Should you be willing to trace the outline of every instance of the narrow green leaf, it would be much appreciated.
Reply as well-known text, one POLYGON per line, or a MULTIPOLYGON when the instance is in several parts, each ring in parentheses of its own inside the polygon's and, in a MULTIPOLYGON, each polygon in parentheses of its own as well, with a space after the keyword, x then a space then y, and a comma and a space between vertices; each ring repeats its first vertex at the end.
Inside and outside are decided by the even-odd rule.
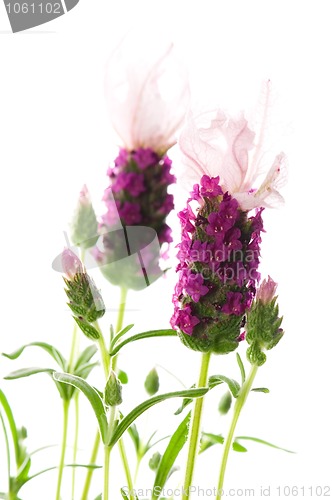
MULTIPOLYGON (((20 487, 21 487, 29 481, 45 473, 53 470, 58 469, 58 466, 54 466, 47 468, 40 471, 30 476, 22 483, 20 487)), ((90 469, 97 469, 102 468, 102 466, 91 464, 65 464, 64 467, 80 467, 90 469)))
POLYGON ((134 444, 137 456, 140 450, 140 439, 139 434, 137 428, 135 424, 133 424, 128 428, 128 432, 134 444))
POLYGON ((294 454, 295 452, 281 447, 273 444, 264 440, 258 438, 247 436, 237 436, 235 439, 235 441, 244 440, 248 440, 261 444, 271 447, 275 449, 278 449, 285 452, 294 454))
POLYGON ((127 344, 138 340, 155 337, 168 337, 177 336, 176 332, 173 330, 169 329, 165 330, 154 330, 140 333, 132 336, 120 343, 112 349, 111 354, 111 356, 117 355, 119 351, 127 344))
POLYGON ((54 445, 47 445, 34 450, 35 451, 30 452, 30 454, 31 456, 47 449, 56 447, 59 445, 55 444, 52 444, 54 445))
POLYGON ((98 349, 96 345, 92 344, 82 351, 79 356, 77 360, 74 369, 75 374, 79 368, 87 363, 88 363, 97 351, 98 349))
POLYGON ((151 500, 158 500, 164 486, 169 476, 174 463, 178 455, 182 449, 187 439, 188 432, 188 428, 190 417, 191 412, 189 412, 180 424, 172 436, 159 464, 157 471, 153 489, 153 495, 151 500))
POLYGON ((197 389, 190 389, 168 393, 155 396, 145 401, 133 409, 119 424, 111 437, 109 443, 105 443, 110 446, 114 446, 114 445, 126 430, 134 421, 134 420, 148 409, 154 405, 171 398, 180 397, 202 397, 208 392, 209 388, 199 388, 197 389))
POLYGON ((191 398, 184 398, 181 405, 176 411, 174 414, 174 415, 178 415, 182 413, 182 412, 187 406, 193 402, 193 399, 191 398))
POLYGON ((224 442, 224 437, 221 435, 219 435, 211 433, 207 433, 203 432, 201 440, 199 453, 202 453, 207 449, 216 444, 223 444, 224 442))
POLYGON ((209 377, 208 384, 210 389, 211 389, 220 384, 225 383, 227 384, 232 394, 236 399, 238 395, 240 390, 240 384, 236 381, 225 376, 221 375, 214 375, 209 377))
POLYGON ((27 377, 35 374, 42 373, 47 373, 51 377, 57 388, 62 399, 70 399, 72 395, 72 391, 68 391, 68 387, 65 387, 61 384, 56 381, 53 377, 53 373, 55 373, 54 369, 49 368, 29 367, 30 368, 25 368, 17 370, 8 374, 4 379, 8 380, 12 380, 27 377))
POLYGON ((82 364, 77 370, 76 369, 74 374, 84 379, 86 379, 94 367, 98 366, 101 364, 99 362, 95 362, 93 363, 88 363, 82 364))
POLYGON ((246 375, 244 365, 242 360, 241 357, 237 351, 236 356, 237 362, 240 369, 241 377, 242 386, 244 384, 246 379, 246 375))
POLYGON ((12 360, 17 359, 27 347, 31 347, 34 346, 39 347, 46 351, 56 362, 62 370, 66 370, 66 361, 60 351, 50 344, 43 342, 31 342, 33 343, 26 344, 22 346, 11 354, 2 353, 2 355, 12 360))
POLYGON ((235 440, 232 444, 232 447, 234 451, 239 452, 246 452, 248 451, 247 448, 246 448, 236 441, 235 440))
POLYGON ((9 403, 5 395, 1 389, 0 390, 0 402, 3 408, 7 418, 13 441, 15 453, 16 464, 18 464, 20 455, 20 450, 19 439, 16 425, 14 417, 9 403))
POLYGON ((156 430, 150 437, 145 445, 143 449, 142 456, 144 456, 151 448, 155 446, 162 441, 169 438, 171 436, 165 436, 153 442, 152 443, 153 438, 157 432, 156 430))
POLYGON ((263 388, 255 388, 251 389, 251 391, 256 392, 268 393, 270 392, 268 388, 261 387, 263 388))
POLYGON ((3 378, 6 380, 13 380, 30 376, 39 373, 52 373, 56 370, 49 368, 30 367, 28 368, 24 368, 14 371, 10 373, 6 376, 3 378))
MULTIPOLYGON (((123 488, 120 489, 123 500, 129 500, 129 498, 126 494, 123 488)), ((100 498, 100 500, 103 498, 100 496, 101 497, 97 497, 96 500, 98 500, 98 498, 100 498)))
MULTIPOLYGON (((121 489, 121 493, 123 500, 130 500, 125 491, 122 487, 121 489)), ((100 496, 102 495, 98 496, 95 500, 102 500, 102 496, 100 496)), ((138 496, 135 493, 135 500, 139 500, 138 496)))
POLYGON ((119 331, 112 340, 110 346, 110 350, 111 352, 113 348, 120 338, 123 336, 134 327, 134 324, 130 324, 119 331))
POLYGON ((90 384, 80 377, 71 374, 55 372, 53 376, 56 381, 71 385, 82 391, 89 401, 92 407, 97 419, 102 439, 104 444, 105 444, 106 435, 107 431, 107 418, 104 406, 102 400, 97 392, 90 384))
POLYGON ((30 470, 31 464, 31 460, 30 456, 26 454, 25 458, 18 471, 16 477, 16 481, 20 483, 24 483, 26 480, 28 476, 30 470))

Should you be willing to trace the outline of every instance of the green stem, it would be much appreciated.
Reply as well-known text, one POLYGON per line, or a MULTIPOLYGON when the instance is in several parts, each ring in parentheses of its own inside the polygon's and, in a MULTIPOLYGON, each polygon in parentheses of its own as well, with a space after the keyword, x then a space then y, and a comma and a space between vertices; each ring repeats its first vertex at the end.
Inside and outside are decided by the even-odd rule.
MULTIPOLYGON (((121 289, 120 296, 120 300, 116 327, 115 334, 116 334, 121 330, 123 326, 124 316, 126 305, 127 293, 127 289, 123 287, 121 289)), ((112 359, 112 368, 116 373, 117 363, 117 356, 113 356, 112 359)))
POLYGON ((108 500, 109 498, 109 477, 110 459, 110 455, 111 449, 109 446, 105 446, 104 449, 104 483, 102 500, 108 500))
MULTIPOLYGON (((88 469, 85 481, 81 498, 81 500, 88 500, 88 495, 94 470, 95 469, 88 469)), ((97 457, 100 443, 100 434, 98 429, 97 431, 92 451, 89 463, 91 465, 95 464, 96 462, 97 457)))
POLYGON ((97 342, 99 347, 101 358, 105 376, 106 381, 108 380, 110 369, 110 356, 105 344, 105 341, 103 335, 97 322, 95 322, 94 325, 97 329, 100 334, 100 336, 97 342))
POLYGON ((6 428, 3 416, 0 410, 0 419, 2 424, 5 441, 6 449, 7 464, 8 482, 8 495, 10 496, 11 485, 10 468, 10 449, 7 431, 6 428))
MULTIPOLYGON (((190 487, 192 483, 195 462, 197 454, 200 437, 200 431, 201 419, 204 397, 200 398, 196 398, 194 405, 194 409, 191 421, 188 456, 183 491, 182 500, 186 500, 190 498, 190 487)), ((204 353, 202 356, 201 365, 197 388, 204 387, 207 385, 208 370, 211 353, 204 353)))
POLYGON ((253 365, 248 378, 243 385, 239 394, 236 400, 234 408, 233 416, 226 440, 224 446, 222 459, 220 471, 219 480, 217 489, 216 500, 220 500, 223 495, 222 491, 223 487, 225 474, 229 453, 233 440, 235 430, 240 414, 245 403, 252 386, 255 377, 258 369, 258 365, 253 365))
POLYGON ((78 326, 75 322, 73 329, 72 339, 71 348, 68 364, 68 373, 73 373, 75 363, 78 350, 78 344, 79 340, 78 331, 78 326))
MULTIPOLYGON (((74 433, 73 454, 73 464, 76 464, 78 446, 79 430, 79 393, 77 390, 74 396, 75 410, 75 428, 74 433)), ((72 499, 74 499, 75 495, 75 489, 76 471, 76 467, 72 467, 72 499)))
POLYGON ((61 485, 63 473, 65 456, 67 439, 68 424, 68 420, 69 408, 70 400, 63 400, 63 432, 61 450, 60 460, 58 470, 58 477, 56 493, 56 500, 60 500, 61 498, 60 493, 61 495, 61 485))
MULTIPOLYGON (((74 369, 77 357, 79 347, 79 343, 78 328, 77 324, 75 322, 73 329, 71 347, 69 359, 68 364, 68 373, 74 373, 74 369)), ((76 461, 77 451, 78 446, 79 414, 79 409, 78 392, 76 389, 75 398, 75 434, 74 438, 73 459, 73 463, 77 462, 76 461)), ((73 467, 72 472, 72 498, 74 498, 75 484, 76 473, 76 469, 77 468, 73 467)))
MULTIPOLYGON (((106 346, 104 338, 97 321, 94 325, 100 334, 98 341, 99 348, 103 367, 106 381, 108 380, 111 366, 114 371, 116 372, 117 356, 112 357, 112 363, 106 346)), ((109 479, 110 457, 111 448, 105 445, 104 450, 104 487, 103 500, 108 500, 109 488, 109 479)), ((122 329, 126 304, 127 290, 126 288, 121 288, 119 309, 116 327, 116 333, 122 329)), ((88 470, 86 477, 82 498, 81 500, 85 500, 88 498, 88 494, 90 487, 93 470, 88 470)), ((94 463, 96 459, 100 442, 100 437, 98 431, 94 444, 93 450, 91 455, 90 464, 94 463)), ((111 407, 110 412, 108 434, 111 435, 116 415, 116 407, 111 407)), ((128 463, 124 447, 122 447, 122 452, 120 451, 128 482, 128 473, 131 480, 131 478, 128 463)), ((133 487, 130 488, 132 491, 133 487)))
POLYGON ((120 299, 118 315, 115 333, 117 333, 122 329, 123 325, 124 316, 126 304, 127 293, 127 289, 123 287, 121 289, 120 295, 120 299))
POLYGON ((126 477, 127 484, 129 493, 129 500, 135 500, 135 497, 133 493, 134 487, 133 479, 132 478, 128 461, 124 445, 123 439, 120 439, 118 442, 119 449, 126 477))

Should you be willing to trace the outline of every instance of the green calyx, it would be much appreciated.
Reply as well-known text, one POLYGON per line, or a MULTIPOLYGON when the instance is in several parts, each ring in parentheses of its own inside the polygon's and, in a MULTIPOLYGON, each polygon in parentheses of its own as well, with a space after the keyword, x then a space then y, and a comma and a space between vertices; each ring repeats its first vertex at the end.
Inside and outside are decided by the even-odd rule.
POLYGON ((99 332, 92 324, 104 315, 105 311, 105 306, 102 297, 93 280, 89 277, 87 273, 77 273, 72 279, 64 278, 67 287, 65 291, 69 300, 68 305, 71 310, 74 314, 74 318, 83 333, 89 338, 96 341, 100 336, 99 332))
POLYGON ((122 404, 122 386, 120 381, 114 371, 111 371, 110 375, 106 384, 104 392, 104 399, 105 405, 110 406, 116 406, 122 404))
POLYGON ((211 352, 217 354, 227 354, 237 349, 239 343, 238 339, 241 332, 241 327, 243 319, 242 316, 228 315, 220 313, 218 319, 207 321, 196 326, 192 335, 189 335, 178 330, 178 335, 184 345, 190 349, 202 352, 211 352))
POLYGON ((283 317, 279 317, 279 308, 277 302, 277 297, 276 297, 270 302, 265 304, 260 300, 255 301, 247 316, 247 332, 246 339, 250 346, 247 350, 247 357, 251 364, 255 364, 259 366, 263 365, 266 360, 266 355, 263 351, 271 349, 277 345, 284 333, 283 329, 281 327, 283 317))
POLYGON ((71 226, 71 239, 74 245, 83 249, 87 249, 93 247, 96 243, 99 237, 98 232, 98 225, 96 216, 95 212, 91 203, 84 204, 79 204, 75 213, 71 226))

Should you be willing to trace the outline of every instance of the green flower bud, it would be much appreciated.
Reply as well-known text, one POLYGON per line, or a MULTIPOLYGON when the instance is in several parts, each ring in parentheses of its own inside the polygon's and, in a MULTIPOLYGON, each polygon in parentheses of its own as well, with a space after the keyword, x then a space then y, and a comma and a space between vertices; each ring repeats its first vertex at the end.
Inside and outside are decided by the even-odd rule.
POLYGON ((92 278, 85 272, 81 273, 77 273, 72 279, 64 278, 67 288, 65 290, 69 301, 68 305, 74 314, 76 316, 80 316, 88 323, 92 323, 103 316, 105 312, 105 308, 103 300, 92 278))
POLYGON ((150 396, 152 396, 158 392, 159 388, 159 377, 156 369, 154 367, 148 374, 145 381, 144 385, 147 392, 150 396))
POLYGON ((105 306, 102 297, 93 280, 87 273, 83 265, 76 255, 70 249, 65 249, 62 254, 62 268, 66 275, 63 279, 67 287, 65 291, 69 301, 67 304, 73 313, 76 322, 84 334, 90 339, 95 340, 99 339, 100 335, 98 331, 92 324, 104 315, 105 311, 105 306))
POLYGON ((264 280, 259 290, 255 301, 247 316, 247 330, 246 339, 250 346, 247 351, 247 357, 251 364, 255 364, 260 366, 266 362, 266 356, 263 350, 269 350, 276 346, 284 334, 281 324, 283 318, 279 316, 279 310, 277 302, 277 296, 273 296, 277 286, 269 276, 268 281, 264 280))
POLYGON ((152 471, 156 471, 158 467, 161 460, 162 456, 159 452, 155 452, 152 456, 149 461, 149 466, 152 471))
POLYGON ((227 414, 232 404, 232 396, 229 390, 221 397, 218 408, 219 412, 223 415, 227 414))
POLYGON ((96 243, 98 239, 98 225, 95 212, 91 203, 89 192, 85 184, 80 193, 78 204, 74 216, 71 226, 71 238, 75 246, 77 246, 86 249, 93 247, 96 243))
POLYGON ((122 402, 122 385, 114 371, 112 370, 109 377, 105 387, 104 394, 104 401, 107 406, 119 406, 122 402))

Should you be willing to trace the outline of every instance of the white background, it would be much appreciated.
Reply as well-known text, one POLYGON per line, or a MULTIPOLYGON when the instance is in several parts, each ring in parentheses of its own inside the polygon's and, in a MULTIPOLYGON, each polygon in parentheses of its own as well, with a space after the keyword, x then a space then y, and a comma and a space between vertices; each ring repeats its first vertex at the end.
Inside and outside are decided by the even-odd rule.
MULTIPOLYGON (((243 488, 236 494, 245 498, 245 488, 254 488, 258 499, 262 497, 260 488, 271 488, 270 497, 289 498, 285 485, 298 487, 298 498, 317 498, 315 486, 331 486, 329 449, 331 445, 330 372, 331 333, 330 320, 330 198, 332 83, 330 67, 332 41, 329 2, 239 1, 145 2, 100 0, 96 2, 81 0, 76 8, 56 21, 23 33, 11 34, 4 7, 0 4, 0 120, 1 308, 0 351, 11 352, 23 343, 40 340, 52 343, 68 355, 73 322, 66 308, 61 276, 51 269, 52 260, 64 247, 64 237, 82 184, 87 183, 98 210, 102 214, 101 195, 107 184, 106 171, 116 152, 116 146, 106 112, 103 90, 105 63, 112 48, 132 26, 142 26, 142 37, 152 27, 166 31, 177 45, 189 69, 194 103, 215 102, 225 107, 253 107, 263 79, 271 78, 277 96, 274 105, 280 133, 275 142, 289 155, 289 182, 283 192, 287 203, 282 209, 265 213, 266 233, 263 240, 262 271, 279 282, 279 301, 284 320, 285 336, 258 374, 257 385, 270 387, 270 395, 251 394, 236 433, 261 437, 297 452, 289 454, 252 444, 248 454, 231 454, 225 488, 243 488)), ((30 450, 46 444, 59 444, 61 433, 61 402, 49 379, 40 375, 33 378, 10 382, 1 380, 1 385, 12 405, 18 422, 28 428, 30 450)), ((195 382, 200 355, 187 351, 176 338, 157 342, 147 340, 127 348, 119 364, 129 372, 133 389, 126 389, 123 411, 127 411, 145 394, 141 390, 145 375, 155 362, 165 366, 189 385, 195 382)), ((168 277, 141 293, 130 293, 127 320, 136 322, 135 331, 167 327, 172 310, 171 295, 176 278, 172 270, 168 277)), ((208 489, 215 486, 221 450, 216 447, 203 456, 196 469, 195 484, 208 489)), ((165 426, 165 432, 171 432, 179 422, 172 415, 177 407, 176 401, 155 409, 139 423, 146 431, 165 426)), ((23 500, 52 498, 57 474, 47 473, 21 491, 23 500)), ((207 403, 203 427, 207 431, 226 433, 228 419, 218 416, 217 406, 222 390, 216 389, 207 403)), ((23 366, 48 366, 50 362, 45 354, 31 348, 15 363, 1 358, 0 375, 23 366)), ((84 406, 80 460, 86 463, 94 433, 94 422, 89 408, 84 406)), ((110 309, 103 323, 106 329, 115 316, 119 293, 95 274, 110 309)), ((213 358, 211 372, 237 377, 234 355, 213 358)), ((58 453, 57 449, 42 454, 34 467, 57 464, 58 453)), ((180 388, 176 381, 161 371, 162 390, 180 388)), ((1 441, 0 491, 5 488, 5 452, 1 441)), ((152 487, 152 476, 148 474, 138 478, 142 487, 152 487)), ((70 473, 66 472, 63 500, 69 500, 70 473)), ((100 492, 97 474, 90 497, 100 492)), ((120 468, 116 480, 122 486, 124 482, 120 468)), ((176 473, 173 484, 181 481, 182 473, 176 473)), ((118 500, 118 489, 111 497, 118 500)), ((98 383, 98 374, 91 379, 98 383)))

